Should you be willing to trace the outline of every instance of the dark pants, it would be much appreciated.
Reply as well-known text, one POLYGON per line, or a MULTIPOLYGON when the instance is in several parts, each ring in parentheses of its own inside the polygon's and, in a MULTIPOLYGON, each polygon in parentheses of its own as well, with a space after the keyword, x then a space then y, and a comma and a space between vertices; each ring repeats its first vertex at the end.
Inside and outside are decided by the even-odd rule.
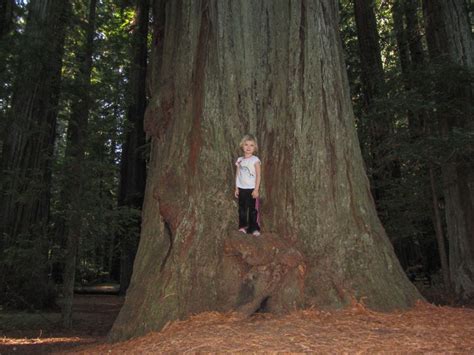
POLYGON ((252 196, 253 189, 243 189, 239 188, 239 228, 247 228, 247 233, 251 233, 257 230, 259 231, 260 229, 258 222, 258 211, 256 208, 256 200, 252 196))

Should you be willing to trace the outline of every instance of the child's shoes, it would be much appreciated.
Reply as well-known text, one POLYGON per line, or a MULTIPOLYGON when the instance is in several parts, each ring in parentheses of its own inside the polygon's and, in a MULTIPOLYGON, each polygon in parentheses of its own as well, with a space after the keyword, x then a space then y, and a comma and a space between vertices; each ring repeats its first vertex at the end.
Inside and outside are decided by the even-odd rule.
POLYGON ((245 228, 240 228, 238 231, 242 233, 247 233, 245 228))
POLYGON ((256 230, 251 234, 256 237, 257 237, 261 235, 261 233, 257 230, 256 230))

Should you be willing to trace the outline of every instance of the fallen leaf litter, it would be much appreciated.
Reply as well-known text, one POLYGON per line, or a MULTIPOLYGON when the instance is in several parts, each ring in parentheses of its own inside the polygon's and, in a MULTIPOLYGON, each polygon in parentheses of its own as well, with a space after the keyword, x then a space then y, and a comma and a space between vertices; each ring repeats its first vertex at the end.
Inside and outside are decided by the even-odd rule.
POLYGON ((345 309, 334 311, 323 311, 315 309, 297 311, 285 316, 277 316, 269 314, 258 314, 250 318, 243 319, 234 314, 226 314, 211 312, 195 315, 186 320, 172 322, 162 332, 153 332, 145 336, 114 344, 104 344, 75 348, 76 352, 85 354, 122 353, 196 352, 325 352, 352 353, 356 352, 369 353, 375 352, 458 353, 474 353, 474 309, 465 308, 439 307, 420 301, 416 306, 409 310, 386 313, 371 311, 358 302, 345 309))

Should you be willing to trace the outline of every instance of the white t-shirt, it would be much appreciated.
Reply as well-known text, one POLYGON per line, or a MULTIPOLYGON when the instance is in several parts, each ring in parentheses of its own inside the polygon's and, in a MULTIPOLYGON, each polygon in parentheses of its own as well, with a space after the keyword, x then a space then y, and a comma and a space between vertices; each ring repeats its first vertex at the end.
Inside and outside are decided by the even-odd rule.
POLYGON ((236 179, 236 187, 244 189, 251 189, 255 188, 256 180, 256 172, 255 165, 261 163, 259 158, 253 155, 248 158, 243 157, 239 157, 235 163, 238 169, 236 179))

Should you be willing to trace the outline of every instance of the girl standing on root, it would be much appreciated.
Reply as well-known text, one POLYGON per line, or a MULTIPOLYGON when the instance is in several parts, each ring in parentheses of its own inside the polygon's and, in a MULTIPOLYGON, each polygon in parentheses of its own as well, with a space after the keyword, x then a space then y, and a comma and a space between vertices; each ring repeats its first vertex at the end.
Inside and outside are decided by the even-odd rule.
POLYGON ((257 142, 255 137, 251 135, 245 135, 239 143, 244 155, 236 160, 236 181, 235 196, 239 201, 239 232, 248 233, 256 236, 260 236, 260 231, 258 211, 258 204, 259 190, 261 178, 261 163, 259 158, 254 155, 257 151, 258 147, 257 142))

